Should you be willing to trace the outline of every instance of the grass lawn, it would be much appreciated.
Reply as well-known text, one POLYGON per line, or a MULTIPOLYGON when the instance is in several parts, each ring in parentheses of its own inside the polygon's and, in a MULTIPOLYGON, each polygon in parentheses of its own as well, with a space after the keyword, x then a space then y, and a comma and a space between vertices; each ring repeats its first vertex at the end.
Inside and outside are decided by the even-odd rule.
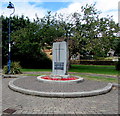
POLYGON ((86 73, 93 73, 100 74, 113 75, 118 75, 118 71, 115 70, 115 66, 111 66, 99 65, 72 65, 71 70, 70 68, 69 72, 73 72, 86 73))
POLYGON ((107 82, 118 83, 118 79, 116 78, 107 78, 100 76, 96 76, 82 75, 79 74, 74 76, 79 76, 85 78, 83 79, 93 80, 107 82))
MULTIPOLYGON (((99 74, 114 75, 118 75, 118 71, 115 70, 115 66, 111 66, 99 65, 72 65, 72 66, 69 71, 69 72, 73 72, 86 73, 94 73, 99 74)), ((53 70, 51 69, 23 69, 20 71, 25 72, 38 72, 41 71, 39 72, 46 71, 50 72, 53 70)))
POLYGON ((22 72, 51 72, 53 70, 51 69, 21 69, 22 72))
MULTIPOLYGON (((118 75, 118 71, 115 70, 115 66, 110 66, 96 65, 72 65, 71 69, 68 71, 71 72, 86 73, 88 73, 101 74, 108 75, 118 75)), ((83 75, 84 77, 84 78, 92 80, 104 81, 113 82, 118 82, 118 79, 116 78, 107 78, 99 76, 90 76, 90 75, 88 76, 87 74, 85 75, 77 74, 77 75, 82 77, 83 75)), ((22 69, 22 72, 50 72, 53 70, 51 69, 22 69)), ((45 73, 42 74, 42 73, 39 74, 27 74, 25 75, 32 76, 39 76, 41 74, 41 75, 45 75, 45 73)))

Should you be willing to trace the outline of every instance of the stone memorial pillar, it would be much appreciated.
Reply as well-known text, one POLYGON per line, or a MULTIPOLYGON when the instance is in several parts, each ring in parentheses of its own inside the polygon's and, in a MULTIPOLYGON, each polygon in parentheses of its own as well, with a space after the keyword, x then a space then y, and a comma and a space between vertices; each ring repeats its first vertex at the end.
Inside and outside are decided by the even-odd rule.
POLYGON ((68 71, 68 53, 69 55, 68 51, 68 47, 67 42, 63 41, 64 42, 57 42, 53 43, 53 53, 52 68, 52 75, 67 75, 68 71))

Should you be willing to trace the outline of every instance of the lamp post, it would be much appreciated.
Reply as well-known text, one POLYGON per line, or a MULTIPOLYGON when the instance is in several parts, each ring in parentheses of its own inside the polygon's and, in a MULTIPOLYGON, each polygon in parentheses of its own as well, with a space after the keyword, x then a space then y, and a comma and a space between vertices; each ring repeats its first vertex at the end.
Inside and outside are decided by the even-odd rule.
POLYGON ((8 34, 9 32, 8 39, 9 46, 8 59, 8 73, 10 73, 11 67, 11 44, 10 37, 11 29, 10 31, 11 23, 10 19, 12 14, 14 14, 15 10, 15 7, 14 6, 10 1, 9 4, 7 7, 7 8, 12 9, 13 9, 13 12, 10 14, 9 19, 9 29, 8 34))

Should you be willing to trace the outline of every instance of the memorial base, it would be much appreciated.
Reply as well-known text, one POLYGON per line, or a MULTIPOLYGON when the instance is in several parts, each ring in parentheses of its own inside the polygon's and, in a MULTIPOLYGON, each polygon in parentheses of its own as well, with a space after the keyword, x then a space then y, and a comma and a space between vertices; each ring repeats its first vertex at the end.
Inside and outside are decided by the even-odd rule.
POLYGON ((69 75, 55 75, 51 74, 50 77, 53 78, 69 78, 71 76, 69 75))

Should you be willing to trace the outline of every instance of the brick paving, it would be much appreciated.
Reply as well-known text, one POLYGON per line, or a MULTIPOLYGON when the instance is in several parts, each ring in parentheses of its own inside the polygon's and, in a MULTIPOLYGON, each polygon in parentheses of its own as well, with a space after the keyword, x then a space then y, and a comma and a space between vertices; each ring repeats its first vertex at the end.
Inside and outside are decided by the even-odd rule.
POLYGON ((57 83, 45 82, 46 83, 42 82, 39 82, 36 77, 32 76, 27 76, 29 77, 21 78, 19 79, 14 81, 14 85, 18 86, 19 87, 31 90, 39 91, 44 92, 75 92, 90 91, 102 88, 106 86, 107 86, 108 83, 107 82, 103 82, 90 80, 85 80, 82 82, 76 83, 66 82, 62 83, 58 82, 57 83))
POLYGON ((2 83, 2 111, 3 111, 9 108, 14 109, 17 111, 12 114, 76 114, 76 115, 79 114, 118 114, 118 88, 114 87, 109 93, 97 96, 90 97, 74 98, 51 98, 34 96, 22 94, 11 90, 8 87, 8 82, 13 79, 11 78, 3 78, 2 83))

